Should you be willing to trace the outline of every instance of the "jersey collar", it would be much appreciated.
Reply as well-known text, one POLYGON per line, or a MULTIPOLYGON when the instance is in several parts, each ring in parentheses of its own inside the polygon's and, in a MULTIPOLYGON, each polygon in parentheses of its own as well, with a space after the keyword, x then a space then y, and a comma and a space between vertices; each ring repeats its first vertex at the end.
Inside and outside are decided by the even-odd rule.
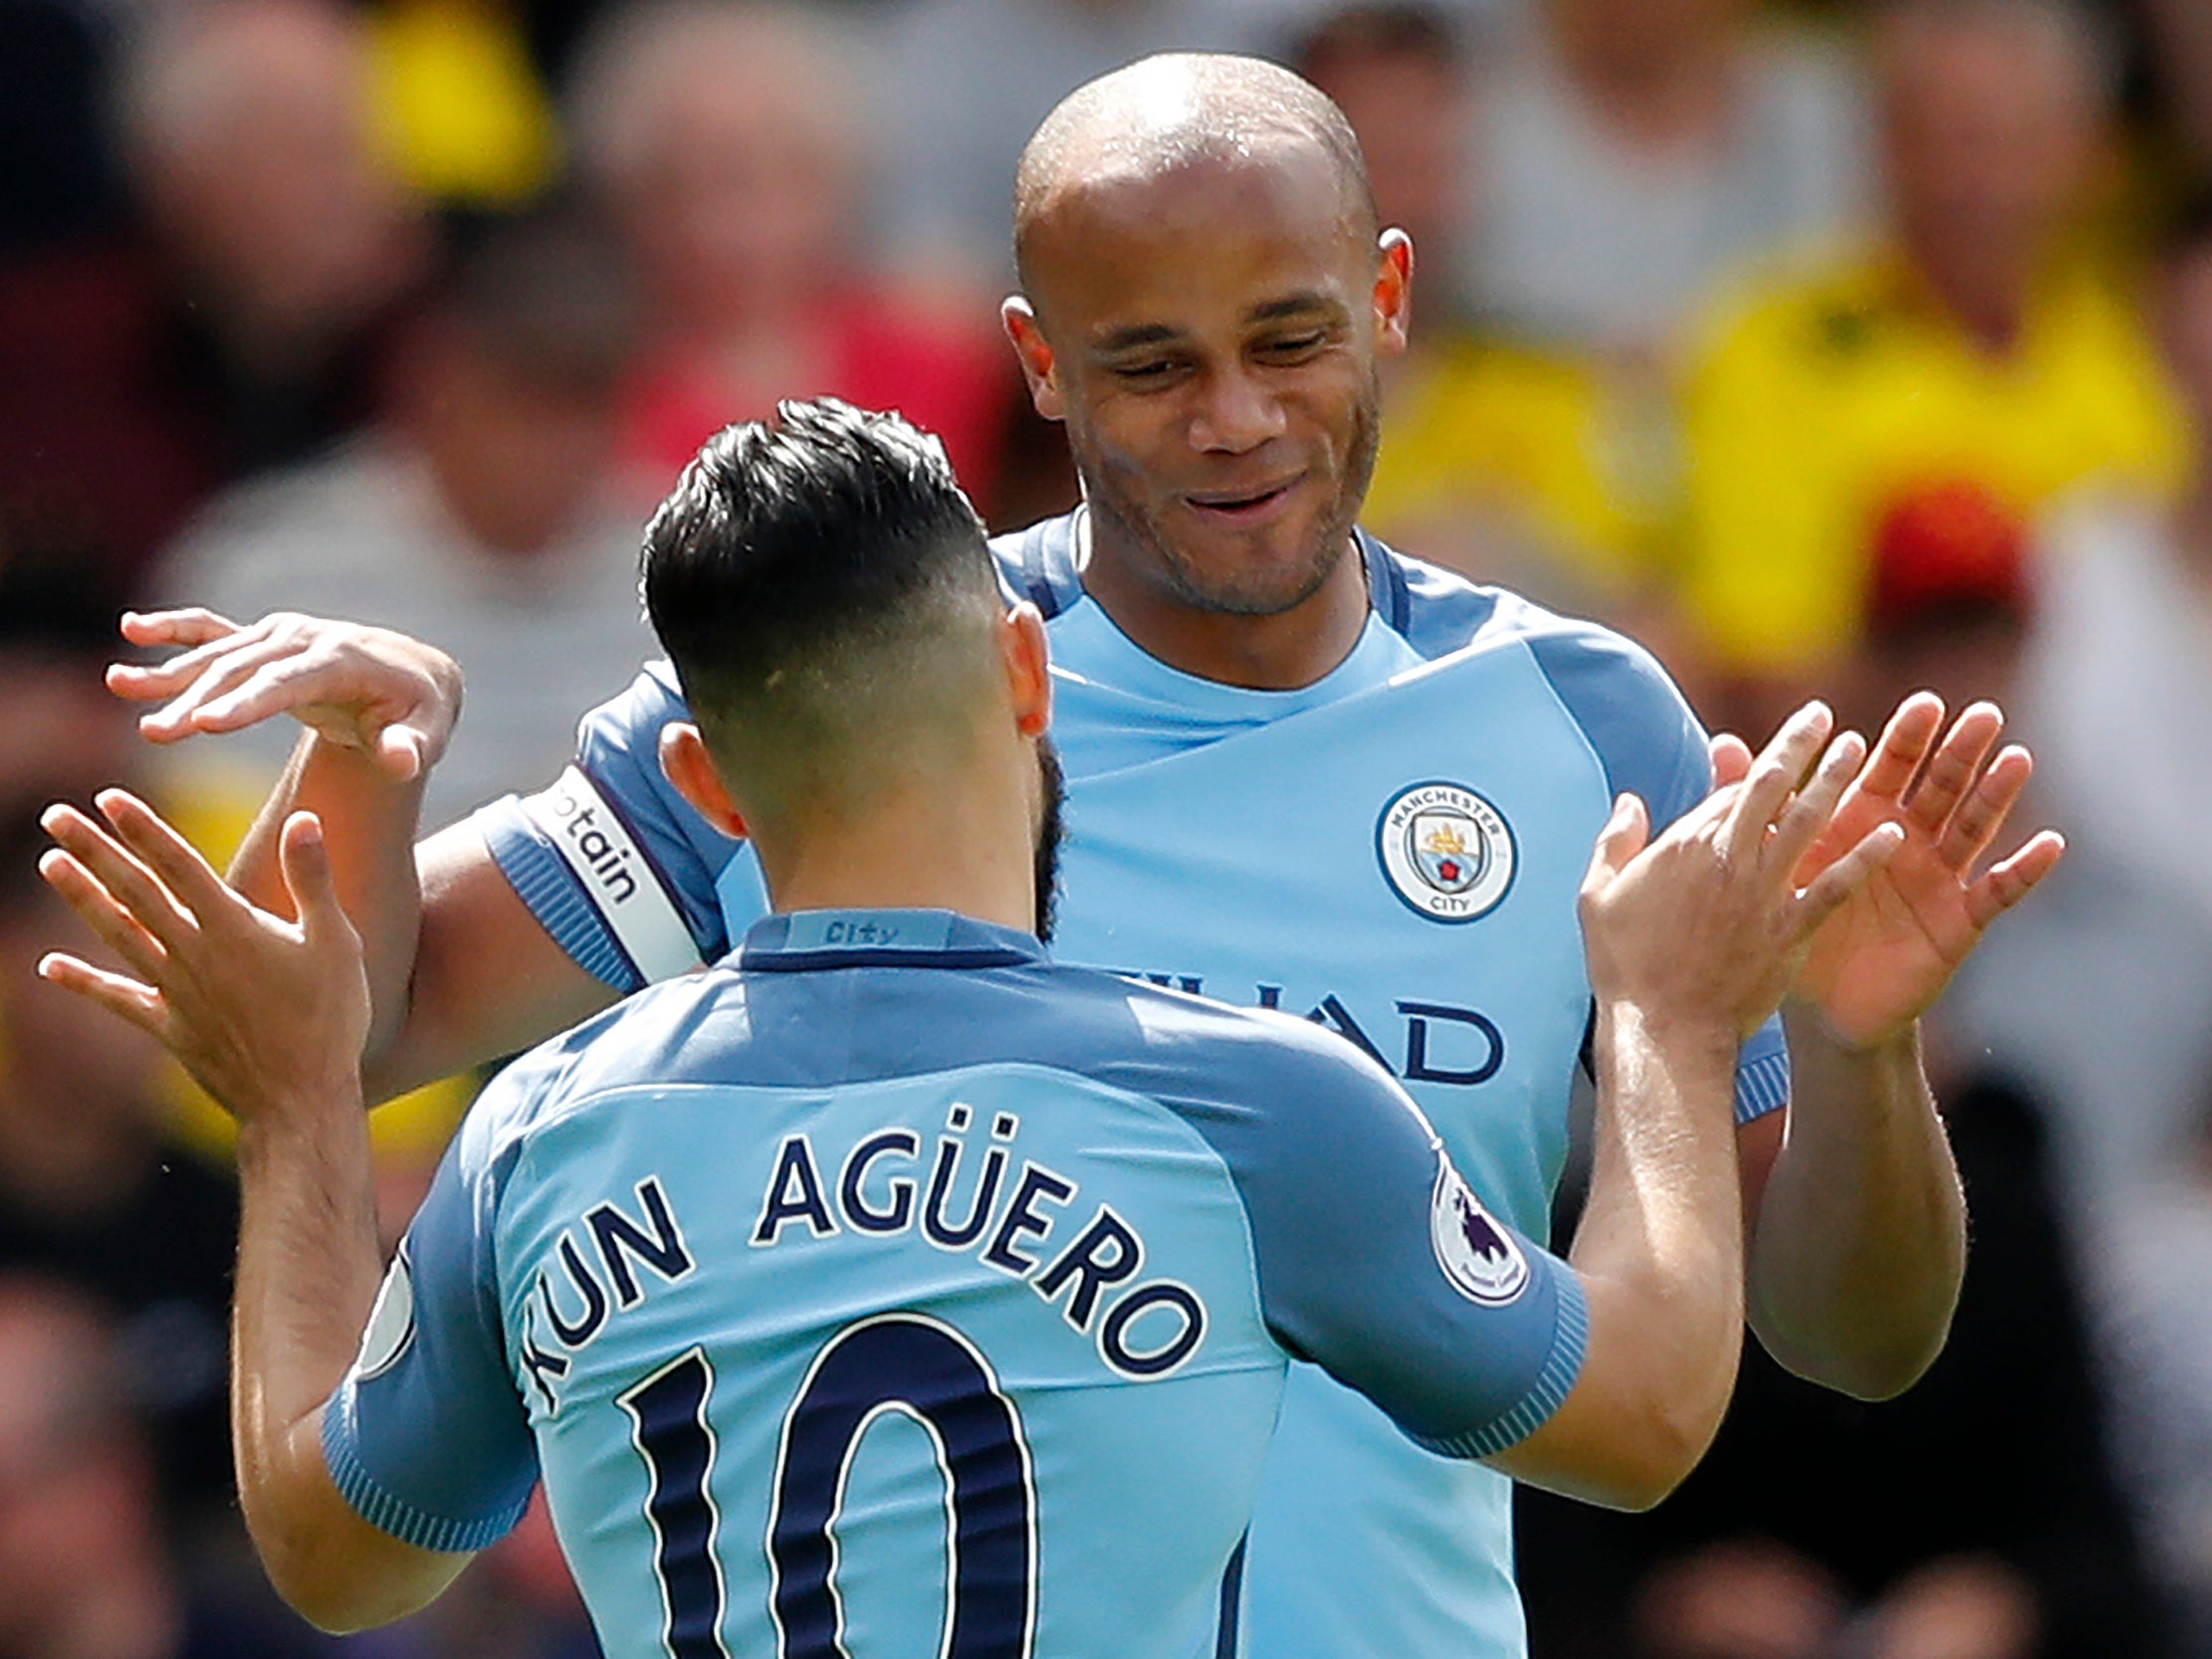
POLYGON ((802 971, 864 965, 958 968, 1008 966, 1045 960, 1045 947, 1032 935, 943 910, 866 909, 804 911, 770 915, 750 928, 738 951, 737 964, 745 971, 802 971))

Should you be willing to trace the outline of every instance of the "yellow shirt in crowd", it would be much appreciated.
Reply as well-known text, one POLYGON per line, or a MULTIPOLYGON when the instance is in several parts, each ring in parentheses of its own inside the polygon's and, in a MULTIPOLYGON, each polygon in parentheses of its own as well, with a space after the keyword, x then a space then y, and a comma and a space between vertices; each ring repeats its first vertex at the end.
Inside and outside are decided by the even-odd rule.
POLYGON ((2023 523, 2073 488, 2107 480, 2163 492, 2178 487, 2188 467, 2188 434, 2136 310, 2118 285, 2084 264, 2054 274, 2036 294, 2015 349, 2001 357, 1980 347, 1933 301, 1898 258, 1878 256, 1754 298, 1725 321, 1687 380, 1684 417, 1689 468, 1683 602, 1717 665, 1740 672, 1784 674, 1817 666, 1850 649, 1859 634, 1875 542, 1883 524, 1906 521, 1917 503, 1972 492, 2023 523))
POLYGON ((1365 524, 1412 553, 1570 607, 1620 601, 1656 578, 1676 489, 1670 411, 1656 378, 1606 372, 1591 360, 1469 331, 1418 349, 1388 389, 1377 469, 1363 514, 1365 524))

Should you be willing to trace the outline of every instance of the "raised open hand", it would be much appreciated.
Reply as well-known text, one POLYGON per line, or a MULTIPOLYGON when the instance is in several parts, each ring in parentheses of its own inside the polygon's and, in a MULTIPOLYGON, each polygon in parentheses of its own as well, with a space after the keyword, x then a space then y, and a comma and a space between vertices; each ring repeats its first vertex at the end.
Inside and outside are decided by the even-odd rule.
POLYGON ((1649 844, 1644 803, 1624 795, 1601 836, 1580 899, 1593 989, 1600 999, 1634 1000, 1649 1016, 1688 1020, 1738 1043, 1767 1019, 1802 972, 1806 952, 1826 924, 1861 892, 1902 839, 1879 817, 1805 875, 1814 846, 1838 841, 1837 811, 1865 758, 1865 741, 1854 732, 1826 741, 1834 722, 1827 709, 1813 704, 1788 721, 1764 752, 1649 844))
POLYGON ((137 976, 108 971, 65 953, 48 954, 38 966, 43 977, 104 1007, 162 1041, 208 1091, 244 1123, 330 1099, 352 1100, 370 1014, 360 941, 338 904, 319 824, 312 814, 296 814, 285 824, 280 851, 283 872, 301 920, 296 924, 258 909, 227 887, 200 855, 145 804, 122 790, 108 790, 97 802, 110 828, 67 806, 51 807, 42 821, 58 845, 41 859, 41 874, 137 976))
POLYGON ((121 632, 133 645, 174 647, 178 653, 154 665, 113 664, 107 683, 120 697, 164 705, 140 718, 140 732, 154 742, 173 742, 197 733, 232 731, 287 713, 331 741, 368 753, 396 779, 418 777, 442 756, 462 707, 462 676, 455 661, 436 648, 390 630, 281 612, 244 626, 197 608, 123 615, 121 632))
MULTIPOLYGON (((1807 955, 1793 994, 1819 1008, 1841 1042, 1869 1046, 1901 1033, 1930 1007, 1995 919, 2027 896, 2060 863, 2065 843, 2055 831, 2039 831, 2008 856, 1976 875, 2034 769, 2031 754, 2018 743, 1997 747, 2005 720, 1995 704, 1974 703, 1944 730, 1945 708, 1939 697, 1922 691, 1899 705, 1829 826, 1804 855, 1796 879, 1808 882, 1878 825, 1896 824, 1904 837, 1894 856, 1822 926, 1807 955)), ((1743 776, 1749 759, 1739 740, 1723 736, 1714 743, 1715 781, 1724 784, 1743 776)))

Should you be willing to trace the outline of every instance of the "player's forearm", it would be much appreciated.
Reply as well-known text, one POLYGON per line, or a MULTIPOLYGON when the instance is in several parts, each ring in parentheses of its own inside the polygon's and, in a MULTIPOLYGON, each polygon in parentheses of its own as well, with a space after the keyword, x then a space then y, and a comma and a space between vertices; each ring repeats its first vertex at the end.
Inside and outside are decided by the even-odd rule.
POLYGON ((319 815, 342 905, 362 940, 371 994, 372 1020, 366 1052, 372 1060, 392 1044, 405 1023, 419 937, 422 901, 415 852, 424 778, 396 780, 368 754, 305 731, 287 766, 233 860, 226 879, 257 906, 283 916, 292 914, 276 851, 283 825, 293 812, 310 809, 319 815))
POLYGON ((278 1119, 275 1114, 242 1125, 240 1138, 241 1227, 233 1321, 233 1429, 241 1499, 250 1528, 282 1588, 281 1564, 315 1553, 315 1508, 304 1496, 325 1473, 317 1425, 321 1408, 350 1364, 375 1296, 381 1270, 366 1121, 357 1092, 345 1091, 278 1119))
POLYGON ((1802 1376, 1864 1399, 1887 1398, 1907 1388, 1941 1352, 1966 1263, 1965 1208, 1956 1169, 1920 1064, 1917 1028, 1867 1050, 1846 1049, 1794 1009, 1788 1017, 1793 1073, 1789 1129, 1766 1185, 1752 1239, 1747 1290, 1751 1325, 1776 1360, 1802 1376))
POLYGON ((1591 1335, 1583 1381, 1617 1455, 1610 1491, 1597 1487, 1585 1495, 1635 1508, 1656 1502, 1693 1467, 1715 1433, 1734 1383, 1743 1308, 1743 1263, 1731 1107, 1735 1045, 1727 1029, 1668 1025, 1633 1005, 1601 1009, 1597 1033, 1600 1084, 1591 1192, 1569 1258, 1582 1276, 1590 1309, 1591 1335))

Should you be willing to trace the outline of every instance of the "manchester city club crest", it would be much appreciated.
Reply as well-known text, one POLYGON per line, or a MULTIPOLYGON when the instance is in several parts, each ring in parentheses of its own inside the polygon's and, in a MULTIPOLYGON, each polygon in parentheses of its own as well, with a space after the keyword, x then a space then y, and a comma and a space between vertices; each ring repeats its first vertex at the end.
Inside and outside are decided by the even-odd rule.
POLYGON ((1511 1235, 1491 1218, 1439 1147, 1438 1177, 1433 1196, 1432 1239, 1438 1261, 1454 1288, 1470 1300, 1486 1306, 1505 1306, 1518 1298, 1529 1283, 1530 1272, 1526 1258, 1511 1235))
POLYGON ((1402 789, 1385 807, 1378 824, 1378 853, 1386 879, 1400 899, 1419 913, 1438 922, 1461 923, 1475 920, 1496 907, 1509 889, 1515 869, 1515 843, 1504 817, 1486 800, 1460 785, 1429 781, 1402 789))

